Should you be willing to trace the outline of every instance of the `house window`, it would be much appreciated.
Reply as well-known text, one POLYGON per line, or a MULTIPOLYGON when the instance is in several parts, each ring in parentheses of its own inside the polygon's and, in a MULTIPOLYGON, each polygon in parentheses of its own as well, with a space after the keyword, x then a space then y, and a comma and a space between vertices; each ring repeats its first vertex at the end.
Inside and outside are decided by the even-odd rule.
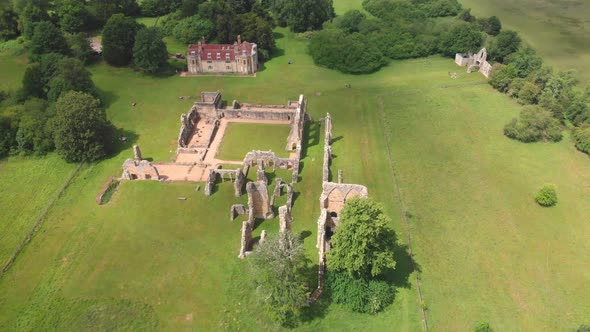
POLYGON ((209 64, 213 62, 211 61, 207 61, 208 64, 209 62, 209 64))
POLYGON ((230 66, 226 66, 226 70, 231 70, 231 67, 230 66))
POLYGON ((231 63, 231 61, 225 61, 225 63, 231 63))
POLYGON ((246 64, 246 60, 244 60, 243 62, 244 66, 246 64))
POLYGON ((226 59, 230 59, 230 53, 225 53, 225 57, 226 59))
POLYGON ((211 59, 209 58, 211 58, 211 53, 207 53, 207 58, 211 59))
POLYGON ((196 55, 196 52, 195 51, 191 51, 191 55, 196 55))
POLYGON ((221 58, 221 53, 217 53, 216 55, 218 60, 219 59, 221 58))
POLYGON ((192 60, 192 64, 195 65, 196 63, 196 61, 194 60, 192 60))
POLYGON ((211 70, 214 68, 212 66, 208 66, 208 69, 211 70))

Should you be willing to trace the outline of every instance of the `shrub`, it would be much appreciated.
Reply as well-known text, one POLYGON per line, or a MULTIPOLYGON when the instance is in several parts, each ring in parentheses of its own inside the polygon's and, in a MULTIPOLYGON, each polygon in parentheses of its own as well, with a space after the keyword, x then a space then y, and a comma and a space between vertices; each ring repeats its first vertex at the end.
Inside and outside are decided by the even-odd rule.
POLYGON ((575 144, 576 148, 580 151, 585 153, 590 154, 590 125, 584 126, 579 128, 575 128, 573 131, 573 136, 572 134, 575 144))
POLYGON ((535 201, 540 205, 545 207, 549 207, 555 205, 557 202, 557 195, 554 187, 549 185, 546 185, 539 191, 535 197, 535 201))
POLYGON ((562 137, 559 121, 552 116, 551 112, 534 106, 526 106, 520 114, 519 119, 514 119, 505 126, 504 133, 507 137, 515 139, 524 142, 550 141, 555 142, 560 141, 562 137))
POLYGON ((335 302, 343 305, 349 309, 357 312, 374 314, 381 311, 387 306, 393 302, 395 295, 395 288, 385 281, 377 279, 369 279, 358 277, 354 277, 345 272, 335 271, 329 271, 327 275, 327 282, 328 290, 332 298, 335 302))
POLYGON ((493 332, 493 330, 489 323, 485 322, 479 322, 474 329, 474 332, 493 332))

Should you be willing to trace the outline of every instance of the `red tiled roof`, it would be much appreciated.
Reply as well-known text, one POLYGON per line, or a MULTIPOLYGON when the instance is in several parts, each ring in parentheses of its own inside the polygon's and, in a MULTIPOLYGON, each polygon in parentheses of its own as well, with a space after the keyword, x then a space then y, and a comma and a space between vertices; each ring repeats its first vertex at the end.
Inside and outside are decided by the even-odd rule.
POLYGON ((195 54, 200 56, 201 60, 235 60, 236 56, 244 54, 248 56, 252 55, 254 43, 242 42, 243 43, 229 44, 190 44, 188 47, 187 54, 190 55, 193 51, 195 54))

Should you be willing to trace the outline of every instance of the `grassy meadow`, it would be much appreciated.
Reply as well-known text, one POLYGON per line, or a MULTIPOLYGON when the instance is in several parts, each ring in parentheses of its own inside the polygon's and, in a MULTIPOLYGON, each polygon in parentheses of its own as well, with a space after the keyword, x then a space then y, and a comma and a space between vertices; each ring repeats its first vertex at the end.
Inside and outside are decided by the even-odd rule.
POLYGON ((247 152, 254 150, 262 150, 266 151, 271 150, 281 157, 288 157, 289 153, 285 151, 285 148, 290 129, 290 125, 280 124, 240 123, 231 122, 227 126, 223 139, 218 152, 216 158, 221 160, 238 161, 242 160, 247 152))
MULTIPOLYGON (((298 40, 284 28, 276 31, 279 52, 255 78, 227 77, 150 77, 126 68, 114 68, 102 63, 89 66, 111 120, 128 141, 102 163, 85 165, 49 213, 42 228, 0 282, 0 330, 168 330, 281 330, 258 309, 247 275, 248 262, 238 259, 241 219, 229 221, 229 206, 246 201, 246 196, 235 198, 230 183, 217 184, 214 195, 207 197, 191 183, 123 182, 106 205, 98 206, 93 199, 108 176, 119 176, 122 162, 133 155, 132 144, 139 144, 146 159, 171 160, 175 149, 180 114, 189 110, 192 100, 179 100, 178 96, 197 96, 200 91, 222 91, 224 99, 255 103, 282 104, 302 93, 308 98, 310 115, 316 120, 330 112, 333 118, 333 174, 342 168, 345 182, 367 184, 370 196, 383 203, 402 246, 411 230, 414 258, 419 270, 415 272, 406 251, 400 250, 395 278, 398 288, 394 304, 378 315, 353 314, 325 298, 307 310, 298 331, 421 331, 422 323, 415 281, 420 276, 429 329, 433 331, 470 331, 478 321, 487 321, 498 331, 571 330, 588 321, 586 307, 590 300, 586 262, 590 261, 589 227, 590 159, 577 152, 567 137, 561 143, 524 144, 507 139, 502 133, 503 125, 520 112, 520 106, 487 85, 483 76, 476 73, 468 75, 450 59, 437 57, 394 62, 375 74, 359 76, 346 75, 315 66, 306 52, 307 41, 298 40), (556 185, 559 202, 554 208, 540 208, 533 200, 534 193, 547 182, 556 185), (450 79, 448 72, 459 72, 459 79, 450 79)), ((8 223, 20 215, 33 217, 75 168, 51 155, 42 160, 13 158, 0 162, 0 231, 13 230, 8 223)), ((314 278, 317 259, 315 246, 323 148, 323 126, 315 121, 307 126, 301 169, 301 181, 295 185, 294 230, 301 233, 310 261, 310 281, 314 278)), ((8 54, 0 57, 1 84, 18 84, 24 68, 8 54)), ((272 233, 278 230, 278 220, 261 221, 254 231, 255 238, 263 228, 272 233)), ((361 6, 358 0, 336 1, 337 12, 361 6)))
POLYGON ((484 1, 478 0, 460 0, 464 7, 472 9, 472 13, 477 16, 489 16, 494 15, 500 18, 504 27, 510 29, 518 31, 525 41, 539 52, 549 64, 560 70, 575 69, 579 72, 580 79, 585 83, 590 82, 590 40, 588 36, 590 32, 590 2, 583 0, 523 0, 519 1, 505 0, 484 1))

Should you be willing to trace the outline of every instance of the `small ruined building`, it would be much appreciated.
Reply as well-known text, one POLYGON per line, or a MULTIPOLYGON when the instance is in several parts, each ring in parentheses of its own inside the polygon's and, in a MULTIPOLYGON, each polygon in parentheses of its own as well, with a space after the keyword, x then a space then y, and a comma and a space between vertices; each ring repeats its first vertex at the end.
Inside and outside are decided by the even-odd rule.
POLYGON ((258 68, 258 60, 257 45, 254 43, 242 42, 240 36, 237 36, 237 40, 233 45, 229 44, 206 44, 204 38, 196 44, 189 45, 187 52, 187 62, 189 74, 226 73, 235 73, 247 75, 256 73, 258 68))
POLYGON ((474 71, 478 71, 482 73, 488 79, 491 72, 492 66, 487 60, 487 50, 483 47, 477 54, 465 53, 456 53, 455 60, 456 64, 463 67, 467 67, 467 72, 470 73, 474 71))

